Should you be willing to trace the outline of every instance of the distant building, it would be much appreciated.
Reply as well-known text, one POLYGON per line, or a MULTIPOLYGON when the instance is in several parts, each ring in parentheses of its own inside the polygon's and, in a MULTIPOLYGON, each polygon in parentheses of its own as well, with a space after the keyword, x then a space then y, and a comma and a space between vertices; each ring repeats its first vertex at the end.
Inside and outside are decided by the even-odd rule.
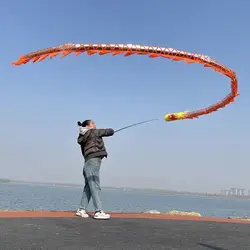
POLYGON ((231 196, 250 196, 250 190, 247 191, 246 189, 236 188, 231 188, 229 189, 225 189, 221 190, 220 194, 222 195, 231 196))
MULTIPOLYGON (((226 194, 226 196, 229 195, 229 190, 225 189, 222 189, 220 193, 220 194, 225 196, 226 194)), ((250 190, 249 189, 249 191, 250 191, 250 190)))

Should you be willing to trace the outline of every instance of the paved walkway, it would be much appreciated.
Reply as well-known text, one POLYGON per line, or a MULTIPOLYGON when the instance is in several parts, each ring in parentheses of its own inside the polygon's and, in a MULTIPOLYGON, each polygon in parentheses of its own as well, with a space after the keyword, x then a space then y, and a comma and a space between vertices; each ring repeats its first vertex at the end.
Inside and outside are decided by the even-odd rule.
POLYGON ((16 212, 16 218, 6 217, 0 212, 0 250, 93 250, 97 249, 104 250, 109 249, 120 250, 148 250, 173 249, 194 250, 198 249, 203 250, 227 250, 225 249, 245 250, 250 249, 250 224, 231 223, 208 221, 187 220, 173 219, 168 220, 159 218, 155 219, 137 218, 113 218, 108 221, 97 221, 91 218, 85 219, 74 217, 72 212, 69 216, 62 217, 55 214, 49 218, 44 218, 37 216, 31 216, 34 218, 18 218, 19 212, 16 212))

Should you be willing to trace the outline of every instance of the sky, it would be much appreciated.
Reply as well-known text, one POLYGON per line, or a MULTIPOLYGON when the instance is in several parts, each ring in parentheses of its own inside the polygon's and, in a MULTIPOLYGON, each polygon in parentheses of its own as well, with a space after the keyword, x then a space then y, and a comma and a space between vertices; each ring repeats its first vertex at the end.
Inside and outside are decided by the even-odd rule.
POLYGON ((83 184, 82 169, 84 163, 79 146, 76 142, 78 134, 77 120, 93 119, 99 128, 111 127, 115 129, 148 119, 159 118, 158 121, 131 128, 116 134, 105 141, 109 156, 103 162, 101 170, 101 186, 171 189, 204 192, 218 192, 223 188, 237 187, 250 189, 249 178, 250 174, 249 159, 250 120, 247 110, 249 106, 250 89, 249 82, 249 51, 250 37, 249 28, 250 18, 249 11, 250 1, 223 0, 219 1, 182 0, 126 1, 107 0, 103 1, 77 0, 69 4, 67 1, 29 0, 22 1, 6 0, 1 3, 0 16, 1 49, 0 72, 0 108, 1 120, 0 139, 0 177, 26 181, 57 182, 83 184), (10 64, 24 54, 37 50, 66 43, 130 43, 174 48, 207 55, 236 71, 239 82, 239 95, 234 103, 219 111, 197 119, 166 123, 163 118, 166 113, 199 109, 217 102, 230 92, 230 79, 198 64, 187 64, 161 58, 150 59, 146 56, 134 56, 128 57, 107 55, 103 56, 71 55, 61 59, 59 57, 36 64, 31 63, 16 67, 10 64))

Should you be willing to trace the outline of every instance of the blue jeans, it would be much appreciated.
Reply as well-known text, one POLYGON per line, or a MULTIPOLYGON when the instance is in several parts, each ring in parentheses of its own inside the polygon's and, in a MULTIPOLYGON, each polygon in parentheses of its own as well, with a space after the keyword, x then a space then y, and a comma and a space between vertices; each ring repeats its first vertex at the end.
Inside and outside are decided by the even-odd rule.
POLYGON ((82 195, 80 206, 80 208, 86 210, 91 198, 92 198, 95 211, 100 211, 102 210, 102 206, 100 196, 100 190, 101 192, 100 183, 100 179, 99 175, 101 163, 102 160, 99 158, 92 158, 85 162, 83 170, 83 175, 85 180, 85 184, 82 195))

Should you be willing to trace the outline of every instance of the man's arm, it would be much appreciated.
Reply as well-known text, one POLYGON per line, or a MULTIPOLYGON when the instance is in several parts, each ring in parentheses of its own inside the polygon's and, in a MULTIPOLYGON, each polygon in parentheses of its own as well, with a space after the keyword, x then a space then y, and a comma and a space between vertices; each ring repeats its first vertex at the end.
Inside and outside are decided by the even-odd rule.
POLYGON ((83 140, 83 135, 80 135, 80 133, 77 139, 77 142, 80 146, 82 144, 83 140))
POLYGON ((114 134, 114 130, 112 128, 108 128, 106 129, 95 129, 95 131, 98 137, 106 137, 113 136, 114 134))

